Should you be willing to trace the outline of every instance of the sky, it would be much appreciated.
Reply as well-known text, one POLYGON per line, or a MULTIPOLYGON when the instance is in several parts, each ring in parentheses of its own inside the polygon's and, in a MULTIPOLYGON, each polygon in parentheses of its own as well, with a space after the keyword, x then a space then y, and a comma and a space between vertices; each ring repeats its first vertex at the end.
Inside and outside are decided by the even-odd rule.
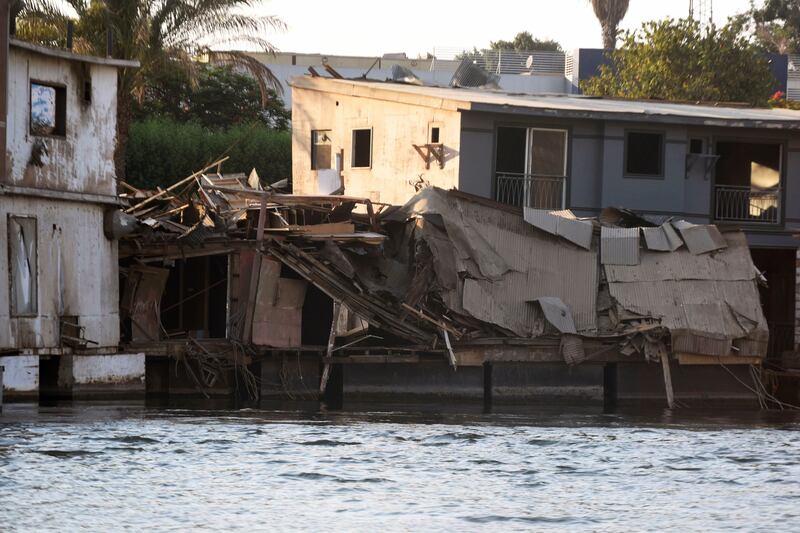
MULTIPOLYGON (((534 37, 556 39, 565 49, 601 47, 600 27, 588 0, 529 0, 525 1, 497 0, 478 2, 443 0, 401 0, 395 3, 376 0, 266 0, 259 14, 279 16, 288 26, 287 30, 269 38, 279 51, 368 56, 404 52, 411 58, 436 50, 486 48, 491 40, 510 39, 519 31, 529 31, 534 37)), ((668 17, 681 18, 688 14, 689 0, 630 0, 629 11, 621 25, 621 29, 635 29, 644 21, 668 17)), ((748 9, 751 0, 713 0, 714 22, 723 23, 730 16, 748 9)))

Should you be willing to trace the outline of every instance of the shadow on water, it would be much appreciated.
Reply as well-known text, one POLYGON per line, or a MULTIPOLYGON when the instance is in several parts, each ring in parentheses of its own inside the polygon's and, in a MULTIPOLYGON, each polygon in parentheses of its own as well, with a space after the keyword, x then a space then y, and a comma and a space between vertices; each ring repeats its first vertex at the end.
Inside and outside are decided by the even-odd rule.
POLYGON ((0 414, 0 427, 5 423, 28 420, 80 421, 107 418, 141 417, 146 418, 177 417, 231 417, 265 421, 326 421, 332 423, 360 422, 434 424, 473 424, 568 427, 586 426, 607 427, 655 427, 697 429, 766 427, 795 429, 800 422, 800 411, 767 411, 751 409, 691 408, 672 410, 650 405, 642 407, 628 406, 609 409, 596 404, 564 404, 494 405, 488 411, 481 402, 443 403, 426 402, 410 403, 388 403, 348 402, 332 408, 322 401, 274 401, 244 402, 227 399, 149 399, 145 401, 103 402, 53 401, 39 404, 23 403, 6 404, 0 414))

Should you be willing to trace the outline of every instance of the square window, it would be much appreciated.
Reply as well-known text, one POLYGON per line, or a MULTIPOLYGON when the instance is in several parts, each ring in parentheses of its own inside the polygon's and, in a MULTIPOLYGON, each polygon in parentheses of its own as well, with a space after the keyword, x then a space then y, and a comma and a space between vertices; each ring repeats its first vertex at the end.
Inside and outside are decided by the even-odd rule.
POLYGON ((39 135, 65 136, 66 132, 66 87, 51 85, 35 82, 31 82, 30 99, 30 134, 39 135))
POLYGON ((332 151, 331 130, 311 130, 311 170, 332 169, 332 151))
POLYGON ((38 293, 37 226, 35 218, 9 215, 7 220, 9 269, 11 282, 10 291, 10 315, 15 316, 35 316, 38 312, 38 293))
POLYGON ((699 138, 693 138, 690 140, 689 153, 692 154, 704 154, 704 143, 703 139, 699 138))
POLYGON ((664 135, 660 133, 636 132, 628 132, 626 135, 625 148, 625 174, 635 176, 646 176, 659 177, 663 176, 664 135))
POLYGON ((352 145, 353 143, 351 166, 353 168, 367 168, 371 167, 372 146, 372 129, 354 129, 352 135, 352 145))

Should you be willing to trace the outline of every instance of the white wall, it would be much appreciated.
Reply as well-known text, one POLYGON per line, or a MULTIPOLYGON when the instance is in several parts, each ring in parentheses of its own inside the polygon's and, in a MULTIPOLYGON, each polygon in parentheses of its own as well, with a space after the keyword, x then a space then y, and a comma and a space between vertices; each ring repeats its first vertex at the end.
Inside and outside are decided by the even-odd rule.
MULTIPOLYGON (((331 130, 333 154, 344 151, 344 178, 345 194, 367 198, 378 202, 402 204, 415 194, 414 183, 421 178, 432 185, 448 189, 457 187, 459 171, 460 115, 459 111, 371 98, 366 98, 308 89, 296 89, 292 111, 293 129, 292 157, 294 193, 299 194, 317 194, 318 171, 311 170, 310 151, 311 131, 315 129, 331 130), (372 168, 351 168, 352 129, 372 128, 372 168), (443 169, 433 160, 430 169, 426 169, 424 160, 414 149, 413 144, 427 144, 430 124, 437 123, 440 128, 440 142, 444 144, 446 162, 443 169)), ((320 79, 319 84, 334 85, 320 79)))
POLYGON ((86 327, 85 337, 99 343, 99 347, 116 347, 119 341, 118 286, 118 260, 117 243, 107 239, 103 233, 104 206, 85 203, 50 200, 32 197, 0 196, 0 274, 0 348, 53 348, 59 346, 59 316, 78 316, 81 325, 86 327), (11 317, 9 302, 9 265, 7 239, 8 214, 33 216, 37 219, 38 269, 38 317, 11 317))
POLYGON ((11 46, 9 72, 7 133, 8 137, 6 154, 9 172, 8 183, 20 186, 111 195, 116 193, 113 157, 116 135, 116 106, 117 68, 110 66, 91 64, 46 56, 11 46), (42 168, 29 165, 32 147, 36 138, 30 134, 30 81, 66 85, 66 138, 40 137, 47 146, 49 154, 45 159, 46 163, 42 168), (91 78, 92 90, 91 103, 83 103, 83 80, 91 78))

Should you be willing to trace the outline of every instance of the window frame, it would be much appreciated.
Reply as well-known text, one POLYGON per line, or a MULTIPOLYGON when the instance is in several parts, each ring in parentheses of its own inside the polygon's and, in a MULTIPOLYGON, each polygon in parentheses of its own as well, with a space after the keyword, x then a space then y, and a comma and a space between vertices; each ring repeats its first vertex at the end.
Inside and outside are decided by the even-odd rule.
POLYGON ((46 81, 38 79, 30 78, 28 85, 28 133, 30 136, 46 138, 63 139, 67 138, 67 119, 68 115, 67 104, 67 86, 62 83, 46 81), (34 131, 32 117, 33 108, 32 89, 33 84, 53 88, 56 92, 56 98, 55 102, 56 110, 56 118, 55 131, 51 133, 38 133, 34 131))
POLYGON ((624 133, 623 142, 623 157, 622 161, 623 169, 623 177, 627 178, 642 179, 665 179, 665 167, 666 145, 667 144, 666 133, 664 130, 630 129, 626 129, 624 133), (631 134, 656 135, 660 137, 660 147, 659 168, 658 173, 653 174, 647 173, 635 173, 629 172, 628 166, 629 144, 629 139, 631 134))
POLYGON ((335 155, 333 152, 332 133, 331 129, 314 128, 310 130, 310 168, 315 171, 320 170, 329 170, 319 168, 316 162, 317 151, 316 147, 320 144, 315 142, 315 134, 318 132, 327 132, 330 141, 331 151, 331 168, 335 168, 335 155))
POLYGON ((373 152, 374 134, 372 126, 367 128, 353 128, 351 131, 351 150, 350 169, 371 169, 373 165, 373 152), (366 166, 355 166, 356 138, 356 131, 370 131, 369 152, 369 164, 366 166))
POLYGON ((39 304, 38 300, 39 292, 39 271, 38 222, 37 217, 30 215, 19 215, 8 213, 6 219, 7 260, 8 264, 9 297, 8 300, 9 316, 13 318, 30 318, 39 316, 39 304), (32 300, 33 306, 33 310, 29 312, 19 312, 15 306, 13 297, 14 285, 13 261, 14 253, 12 246, 11 232, 12 221, 16 219, 33 220, 35 245, 34 266, 33 279, 35 280, 33 284, 33 295, 32 300))
POLYGON ((526 128, 526 136, 525 173, 532 176, 559 178, 567 179, 569 171, 570 131, 565 128, 551 128, 534 126, 526 128), (536 131, 552 133, 562 133, 564 137, 563 170, 563 174, 554 175, 546 174, 534 173, 532 168, 533 162, 531 150, 536 131))

